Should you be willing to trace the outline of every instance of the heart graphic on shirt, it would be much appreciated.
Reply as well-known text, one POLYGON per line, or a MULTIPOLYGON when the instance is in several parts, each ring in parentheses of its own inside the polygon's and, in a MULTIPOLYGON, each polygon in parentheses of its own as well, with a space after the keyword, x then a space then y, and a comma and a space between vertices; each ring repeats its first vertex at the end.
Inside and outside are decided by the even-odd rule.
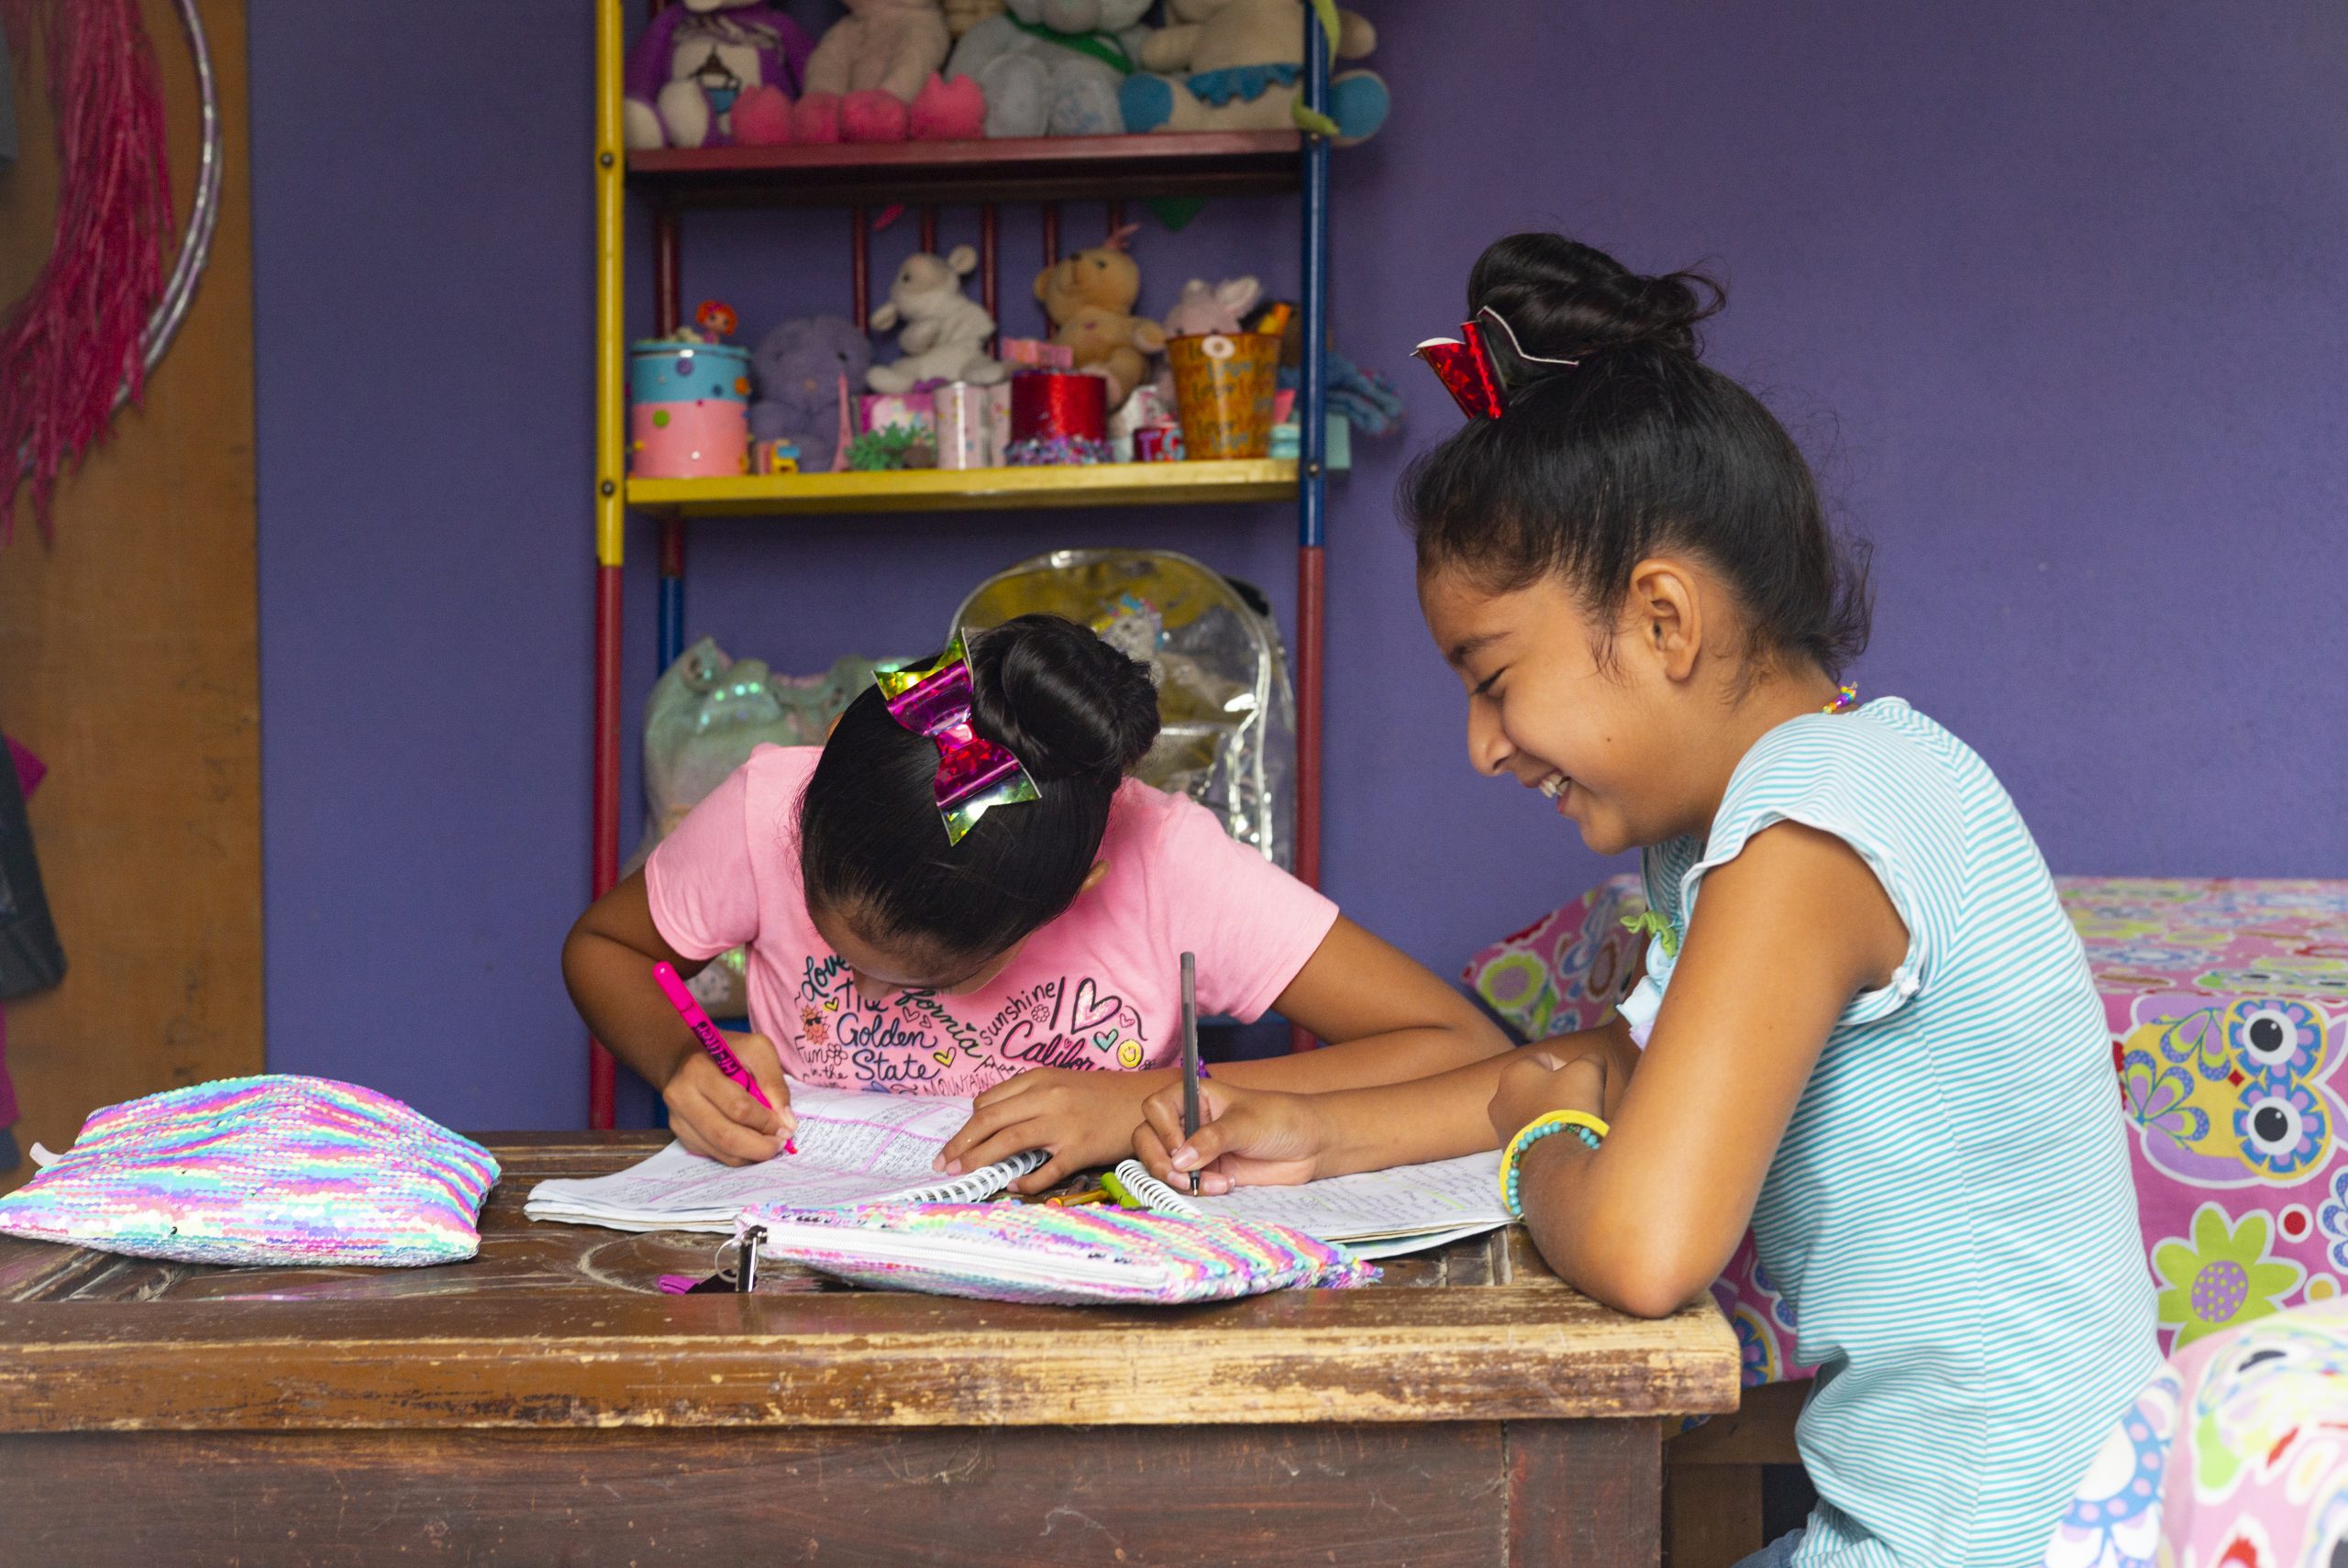
POLYGON ((1096 1049, 1106 1054, 1116 1043, 1118 1032, 1114 1028, 1105 1032, 1094 1034, 1091 1043, 1096 1049))
POLYGON ((950 1050, 933 1053, 933 1059, 942 1066, 950 1066, 955 1059, 955 1053, 950 1050))
POLYGON ((1122 998, 1113 995, 1104 999, 1099 997, 1092 980, 1088 978, 1079 983, 1074 996, 1073 1013, 1069 1025, 1069 1032, 1077 1036, 1090 1035, 1105 1026, 1113 1027, 1124 1008, 1122 998))
POLYGON ((823 1005, 825 1011, 836 1011, 840 1004, 838 999, 835 997, 825 1001, 823 1005))

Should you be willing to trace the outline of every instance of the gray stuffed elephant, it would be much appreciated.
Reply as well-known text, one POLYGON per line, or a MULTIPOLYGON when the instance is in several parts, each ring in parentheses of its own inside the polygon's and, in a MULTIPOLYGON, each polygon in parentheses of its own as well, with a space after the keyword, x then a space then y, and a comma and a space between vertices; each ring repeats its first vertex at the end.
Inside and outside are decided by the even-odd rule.
POLYGON ((964 33, 947 63, 947 73, 976 78, 986 100, 985 134, 990 138, 1113 135, 1124 130, 1119 95, 1125 77, 1139 68, 1138 50, 1151 29, 1137 25, 1152 0, 1009 0, 1009 15, 991 17, 964 33))
POLYGON ((869 340, 848 321, 833 315, 786 321, 769 332, 752 357, 759 394, 748 412, 753 440, 792 440, 799 446, 802 471, 828 472, 840 436, 844 395, 849 399, 862 393, 873 354, 869 340))

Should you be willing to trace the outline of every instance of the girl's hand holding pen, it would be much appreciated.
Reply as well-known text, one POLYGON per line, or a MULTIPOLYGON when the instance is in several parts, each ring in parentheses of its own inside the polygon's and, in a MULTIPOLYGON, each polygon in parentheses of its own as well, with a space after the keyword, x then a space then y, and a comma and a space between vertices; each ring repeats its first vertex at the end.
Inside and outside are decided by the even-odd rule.
POLYGON ((1183 1089, 1180 1082, 1159 1090, 1144 1101, 1144 1121, 1134 1132, 1133 1150, 1152 1176, 1180 1191, 1188 1191, 1190 1172, 1199 1171, 1202 1195, 1222 1196, 1236 1186, 1295 1185, 1312 1179, 1328 1137, 1313 1096, 1241 1088, 1216 1078, 1199 1084, 1202 1121, 1197 1134, 1186 1141, 1183 1132, 1183 1089))
POLYGON ((681 1054, 661 1093, 670 1113, 670 1130, 688 1150, 733 1166, 759 1163, 779 1154, 797 1127, 777 1052, 766 1036, 753 1033, 722 1035, 733 1055, 754 1077, 772 1107, 764 1106, 722 1071, 713 1057, 697 1043, 681 1054))

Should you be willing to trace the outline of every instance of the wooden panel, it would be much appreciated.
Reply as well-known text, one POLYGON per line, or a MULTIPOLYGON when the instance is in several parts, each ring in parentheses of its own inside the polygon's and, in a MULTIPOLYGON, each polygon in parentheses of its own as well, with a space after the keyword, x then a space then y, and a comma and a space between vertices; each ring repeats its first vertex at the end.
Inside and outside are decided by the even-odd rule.
POLYGON ((1625 1319, 1561 1288, 1294 1292, 1182 1310, 1061 1309, 864 1292, 666 1297, 580 1290, 379 1298, 86 1301, 0 1307, 0 1430, 510 1426, 872 1425, 1390 1421, 1636 1416, 1721 1410, 1734 1402, 1735 1351, 1718 1312, 1700 1307, 1656 1323, 1625 1319))
MULTIPOLYGON (((220 1564, 446 1562, 624 1568, 639 1562, 818 1562, 829 1568, 936 1564, 959 1568, 1096 1568, 1104 1564, 1290 1565, 1324 1562, 1488 1568, 1501 1562, 1504 1452, 1498 1426, 1469 1427, 834 1432, 353 1433, 337 1437, 187 1434, 0 1439, 0 1510, 7 1553, 47 1564, 220 1564)), ((1602 1427, 1565 1429, 1541 1444, 1563 1461, 1623 1446, 1602 1427)), ((1648 1556, 1523 1555, 1506 1561, 1527 1565, 1652 1562, 1648 1556)))
POLYGON ((1796 1464, 1801 1463, 1794 1438, 1795 1428, 1812 1384, 1808 1379, 1744 1389, 1738 1408, 1674 1438, 1666 1448, 1672 1465, 1725 1465, 1796 1464))
POLYGON ((1507 1562, 1514 1568, 1653 1568, 1660 1554, 1660 1470, 1658 1429, 1652 1419, 1577 1423, 1511 1422, 1507 1429, 1507 1562))
MULTIPOLYGON (((0 561, 0 722, 52 767, 30 809, 43 874, 71 967, 61 988, 8 1007, 8 1061, 23 1106, 18 1140, 66 1146, 91 1109, 164 1088, 259 1069, 262 1062, 251 310, 243 0, 203 0, 226 122, 226 198, 208 271, 176 343, 112 441, 60 487, 55 547, 44 547, 27 510, 0 561)), ((46 86, 37 74, 18 98, 25 159, 0 184, 0 299, 19 298, 44 259, 51 236, 55 182, 46 86)), ((178 21, 165 0, 144 0, 143 15, 163 68, 176 197, 185 216, 197 158, 194 77, 178 21)), ((30 1175, 29 1165, 0 1176, 3 1189, 30 1175)))
POLYGON ((1764 1546, 1763 1471, 1759 1465, 1711 1464, 1682 1466, 1667 1463, 1665 1470, 1665 1562, 1668 1568, 1733 1568, 1764 1546))

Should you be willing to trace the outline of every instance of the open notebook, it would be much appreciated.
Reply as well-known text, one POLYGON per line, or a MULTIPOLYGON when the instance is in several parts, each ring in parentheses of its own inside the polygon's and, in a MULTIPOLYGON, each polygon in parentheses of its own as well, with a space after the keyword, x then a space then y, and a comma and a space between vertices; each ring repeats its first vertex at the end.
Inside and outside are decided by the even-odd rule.
POLYGON ((730 1232, 740 1211, 762 1204, 811 1209, 881 1201, 974 1202, 991 1197, 1046 1161, 1044 1151, 1030 1151, 958 1176, 942 1177, 931 1168, 934 1156, 971 1115, 969 1098, 896 1096, 819 1088, 792 1082, 790 1087, 799 1153, 751 1165, 732 1168, 671 1144, 640 1164, 605 1177, 545 1179, 529 1193, 525 1210, 532 1220, 589 1224, 626 1231, 678 1230, 730 1232))
POLYGON ((1220 1197, 1192 1197, 1157 1181, 1135 1160, 1116 1166, 1116 1176, 1135 1197, 1157 1212, 1275 1223, 1295 1229, 1322 1241, 1346 1243, 1357 1256, 1380 1257, 1422 1250, 1497 1229, 1511 1223, 1497 1185, 1500 1155, 1496 1152, 1317 1180, 1301 1186, 1244 1187, 1220 1197))

